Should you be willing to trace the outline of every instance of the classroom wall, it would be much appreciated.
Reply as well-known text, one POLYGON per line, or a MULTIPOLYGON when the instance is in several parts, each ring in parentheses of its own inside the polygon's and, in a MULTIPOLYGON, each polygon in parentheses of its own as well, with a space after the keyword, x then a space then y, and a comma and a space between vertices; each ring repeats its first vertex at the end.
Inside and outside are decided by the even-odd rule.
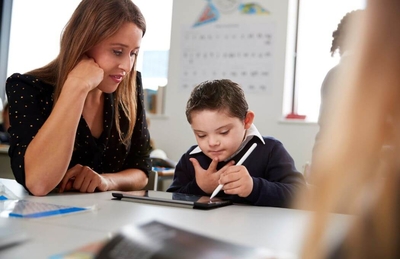
MULTIPOLYGON (((255 112, 255 124, 261 133, 279 139, 285 146, 294 159, 298 170, 302 171, 302 167, 311 157, 311 152, 318 127, 315 123, 291 122, 283 120, 284 95, 291 94, 285 86, 291 87, 291 72, 285 73, 286 67, 290 68, 292 59, 287 56, 287 43, 288 37, 287 28, 289 11, 294 9, 289 5, 294 3, 289 0, 264 0, 259 2, 271 12, 270 16, 261 16, 254 19, 262 19, 275 24, 274 37, 274 53, 272 77, 268 93, 245 93, 251 110, 255 112)), ((196 143, 193 134, 185 116, 185 107, 190 91, 183 91, 181 85, 181 76, 182 70, 181 61, 181 40, 182 26, 193 23, 207 4, 205 0, 174 0, 173 11, 169 66, 168 83, 166 90, 165 116, 151 116, 151 122, 150 131, 157 148, 163 149, 171 159, 178 160, 188 148, 196 143)), ((221 18, 221 23, 231 23, 240 22, 241 16, 234 15, 231 17, 225 16, 221 18)), ((252 20, 257 23, 261 20, 252 20)))

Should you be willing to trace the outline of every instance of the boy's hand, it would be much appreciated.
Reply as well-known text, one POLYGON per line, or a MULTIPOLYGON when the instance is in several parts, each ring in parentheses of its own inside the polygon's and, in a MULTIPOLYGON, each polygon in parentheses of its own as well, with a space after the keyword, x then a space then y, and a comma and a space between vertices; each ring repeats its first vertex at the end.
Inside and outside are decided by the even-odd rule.
POLYGON ((219 183, 224 185, 223 189, 226 194, 234 195, 235 194, 241 197, 245 197, 249 196, 252 191, 253 187, 253 180, 248 171, 246 167, 241 165, 236 166, 231 166, 220 175, 219 183))
POLYGON ((195 158, 190 158, 195 170, 195 176, 197 184, 205 193, 211 194, 219 184, 218 181, 220 178, 221 173, 222 173, 228 168, 233 165, 234 161, 231 161, 218 171, 217 172, 218 159, 213 159, 209 166, 207 170, 203 169, 195 158))

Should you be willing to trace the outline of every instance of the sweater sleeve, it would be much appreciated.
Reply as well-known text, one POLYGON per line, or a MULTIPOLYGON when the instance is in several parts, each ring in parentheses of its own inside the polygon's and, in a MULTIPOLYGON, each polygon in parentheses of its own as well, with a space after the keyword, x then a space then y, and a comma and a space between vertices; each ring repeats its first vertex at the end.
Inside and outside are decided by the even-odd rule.
MULTIPOLYGON (((262 177, 252 175, 253 183, 253 189, 249 197, 243 198, 235 196, 233 201, 249 203, 254 205, 263 206, 285 207, 289 207, 297 194, 301 189, 306 187, 305 181, 303 175, 296 170, 293 158, 289 154, 280 141, 276 141, 268 155, 264 160, 268 161, 264 173, 262 177)), ((260 157, 257 159, 263 159, 260 157)))

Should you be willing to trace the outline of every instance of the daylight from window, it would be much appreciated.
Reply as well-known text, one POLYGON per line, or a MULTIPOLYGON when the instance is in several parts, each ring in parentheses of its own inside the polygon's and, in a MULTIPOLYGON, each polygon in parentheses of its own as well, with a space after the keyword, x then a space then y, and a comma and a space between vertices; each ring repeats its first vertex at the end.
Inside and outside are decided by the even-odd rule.
POLYGON ((330 51, 332 40, 332 34, 343 16, 347 13, 354 10, 365 8, 365 0, 339 0, 331 1, 309 0, 302 0, 300 4, 298 39, 296 74, 297 104, 297 113, 307 116, 306 121, 317 121, 319 113, 320 97, 320 88, 327 72, 340 61, 338 53, 332 57, 330 51))

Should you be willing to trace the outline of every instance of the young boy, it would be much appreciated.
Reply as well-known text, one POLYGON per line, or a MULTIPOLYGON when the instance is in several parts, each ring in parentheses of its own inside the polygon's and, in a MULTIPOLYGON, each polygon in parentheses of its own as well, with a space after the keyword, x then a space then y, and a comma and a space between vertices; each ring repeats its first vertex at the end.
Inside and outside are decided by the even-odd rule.
POLYGON ((224 186, 218 197, 230 196, 234 202, 263 206, 289 207, 292 200, 299 189, 305 187, 305 181, 302 174, 297 171, 292 158, 279 141, 271 137, 263 137, 253 124, 254 112, 250 111, 243 92, 239 85, 227 79, 204 82, 194 88, 187 103, 186 112, 186 117, 192 128, 196 138, 198 146, 192 146, 181 158, 176 167, 173 182, 167 191, 209 196, 220 183, 224 186), (235 165, 254 142, 257 146, 242 165, 235 165))

